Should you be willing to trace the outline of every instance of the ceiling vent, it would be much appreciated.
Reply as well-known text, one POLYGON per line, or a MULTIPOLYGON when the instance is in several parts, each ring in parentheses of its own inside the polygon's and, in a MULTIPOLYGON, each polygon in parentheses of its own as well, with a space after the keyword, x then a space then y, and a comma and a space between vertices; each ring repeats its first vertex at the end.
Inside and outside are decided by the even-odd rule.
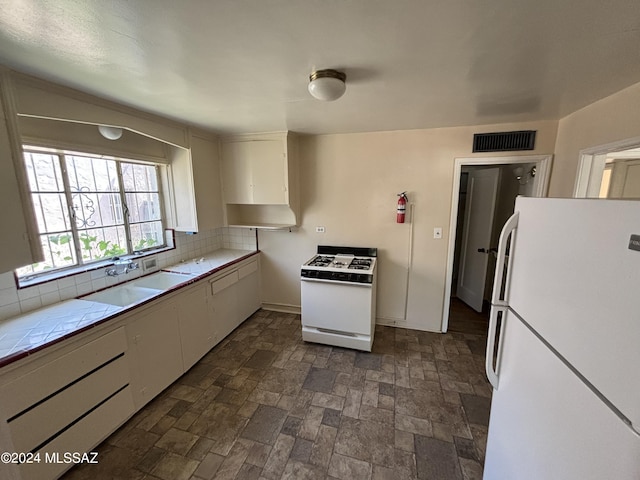
POLYGON ((512 132, 500 132, 492 133, 474 134, 473 147, 473 152, 497 152, 510 151, 533 150, 535 145, 536 131, 514 131, 512 132))

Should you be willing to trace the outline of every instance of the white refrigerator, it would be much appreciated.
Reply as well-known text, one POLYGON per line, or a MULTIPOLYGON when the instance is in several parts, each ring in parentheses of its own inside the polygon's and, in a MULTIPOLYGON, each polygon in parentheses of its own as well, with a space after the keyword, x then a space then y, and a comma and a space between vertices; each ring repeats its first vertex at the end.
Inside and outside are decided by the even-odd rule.
POLYGON ((514 214, 505 225, 500 238, 498 264, 494 285, 487 349, 487 375, 493 386, 493 391, 484 472, 484 480, 640 480, 640 201, 528 198, 518 197, 514 214))

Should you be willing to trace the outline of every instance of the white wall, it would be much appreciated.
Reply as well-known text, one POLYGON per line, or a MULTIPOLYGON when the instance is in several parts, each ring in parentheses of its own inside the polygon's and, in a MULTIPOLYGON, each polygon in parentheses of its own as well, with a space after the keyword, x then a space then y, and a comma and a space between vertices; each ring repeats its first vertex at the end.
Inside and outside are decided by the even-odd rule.
POLYGON ((302 219, 300 228, 293 232, 259 232, 259 247, 262 252, 261 264, 263 275, 263 302, 277 306, 300 307, 300 265, 314 254, 318 244, 329 244, 377 247, 379 251, 378 276, 378 318, 384 322, 423 330, 440 331, 443 305, 454 163, 455 157, 471 157, 473 133, 532 129, 538 131, 536 150, 525 154, 549 154, 553 152, 556 134, 557 121, 471 127, 314 136, 300 137, 300 182, 302 219), (413 221, 414 249, 410 260, 409 244, 412 223, 395 224, 396 194, 406 190, 415 209, 413 221), (405 296, 408 268, 410 272, 407 315, 405 320, 405 296), (433 227, 443 227, 443 239, 433 240, 433 227), (326 234, 315 234, 315 226, 326 226, 326 234))
POLYGON ((556 197, 573 197, 574 186, 579 162, 579 152, 584 149, 640 136, 640 82, 619 92, 596 102, 560 120, 558 127, 558 134, 555 151, 555 157, 549 192, 549 196, 556 197))

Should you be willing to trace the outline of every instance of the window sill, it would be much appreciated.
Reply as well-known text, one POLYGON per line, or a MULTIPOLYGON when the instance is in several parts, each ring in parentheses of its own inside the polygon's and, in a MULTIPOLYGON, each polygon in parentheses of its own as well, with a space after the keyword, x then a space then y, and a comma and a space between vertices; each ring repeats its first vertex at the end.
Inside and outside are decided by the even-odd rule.
MULTIPOLYGON (((69 277, 106 268, 114 265, 114 260, 109 260, 71 268, 60 271, 53 272, 49 274, 43 274, 27 280, 22 280, 16 277, 16 285, 18 290, 39 285, 69 277)), ((167 246, 153 250, 147 251, 142 253, 122 256, 120 259, 133 260, 149 257, 175 249, 175 246, 167 246)))

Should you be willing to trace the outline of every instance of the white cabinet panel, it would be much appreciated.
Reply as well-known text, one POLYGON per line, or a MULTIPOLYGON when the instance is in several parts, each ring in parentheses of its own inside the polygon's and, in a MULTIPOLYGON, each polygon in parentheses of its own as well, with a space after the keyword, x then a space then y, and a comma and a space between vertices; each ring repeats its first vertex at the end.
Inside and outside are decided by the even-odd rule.
POLYGON ((222 161, 221 168, 225 202, 235 204, 249 204, 253 203, 251 163, 251 158, 254 154, 253 149, 254 145, 250 142, 232 142, 222 144, 222 161))
MULTIPOLYGON (((36 404, 28 411, 11 421, 9 425, 12 435, 14 448, 19 452, 26 452, 43 443, 85 414, 127 385, 129 377, 127 362, 121 357, 92 374, 67 387, 41 403, 36 404)), ((111 428, 116 428, 119 424, 115 424, 111 428)), ((132 408, 128 413, 134 413, 132 408)))
POLYGON ((234 271, 218 279, 214 280, 210 282, 211 286, 211 291, 213 295, 215 295, 229 287, 234 284, 238 281, 238 272, 234 271))
POLYGON ((238 326, 238 275, 236 271, 218 280, 211 282, 211 300, 210 298, 211 317, 214 323, 215 337, 224 338, 238 326))
POLYGON ((183 372, 183 364, 179 330, 175 303, 166 301, 156 306, 135 317, 126 328, 129 341, 132 360, 132 377, 135 403, 138 408, 147 403, 179 377, 183 372))
POLYGON ((260 292, 260 284, 259 261, 255 259, 239 267, 234 271, 218 279, 211 281, 210 314, 214 324, 214 336, 219 339, 224 338, 252 314, 261 307, 260 292))
POLYGON ((0 224, 4 226, 0 239, 0 274, 23 266, 28 265, 40 260, 41 248, 37 240, 37 229, 29 198, 25 191, 21 194, 19 185, 24 184, 26 189, 26 183, 18 170, 22 164, 22 154, 18 136, 15 113, 12 104, 11 82, 7 74, 0 73, 0 203, 3 207, 0 211, 0 224))
POLYGON ((63 386, 71 383, 101 365, 106 363, 127 350, 126 336, 123 328, 118 328, 70 352, 47 361, 44 365, 31 371, 0 387, 0 397, 3 409, 2 413, 10 417, 15 415, 58 390, 63 386))
POLYGON ((178 313, 178 318, 183 361, 183 367, 184 371, 188 370, 212 348, 214 339, 213 323, 209 321, 207 306, 207 287, 202 285, 180 296, 176 300, 176 306, 178 313))
POLYGON ((244 266, 239 269, 238 296, 238 311, 240 323, 244 321, 261 307, 260 290, 260 279, 258 261, 256 260, 244 266))
MULTIPOLYGON (((41 453, 41 462, 21 465, 22 477, 32 479, 53 479, 72 465, 65 463, 45 462, 45 453, 84 452, 90 450, 120 426, 135 410, 130 383, 130 375, 125 330, 121 327, 77 348, 49 354, 6 375, 18 375, 13 380, 1 379, 5 383, 0 387, 1 435, 0 441, 5 451, 41 453)), ((7 473, 0 467, 3 476, 7 473)))
POLYGON ((286 153, 284 141, 279 140, 254 140, 227 142, 222 145, 222 171, 225 202, 233 204, 284 204, 288 203, 287 186, 286 153))
POLYGON ((169 223, 175 230, 191 232, 198 231, 198 221, 195 198, 195 190, 194 186, 192 162, 189 150, 173 146, 169 148, 170 150, 170 187, 171 219, 169 223))
POLYGON ((282 141, 278 140, 267 140, 256 142, 259 151, 252 160, 252 183, 253 199, 252 203, 257 204, 264 204, 279 205, 288 203, 286 155, 282 141))
POLYGON ((220 176, 218 145, 217 140, 191 134, 191 158, 192 162, 195 202, 197 214, 198 231, 205 231, 223 226, 222 191, 222 186, 220 176))
MULTIPOLYGON (((40 463, 25 464, 20 466, 23 480, 50 480, 58 477, 63 472, 73 465, 64 462, 64 452, 88 452, 106 438, 115 430, 114 425, 118 426, 124 423, 134 410, 129 386, 112 397, 90 413, 38 451, 43 459, 40 463), (47 453, 51 459, 59 455, 59 462, 44 462, 47 453)), ((100 462, 99 456, 96 460, 100 462)))
POLYGON ((221 188, 217 144, 215 140, 191 134, 190 138, 191 148, 187 149, 173 146, 169 148, 170 168, 170 204, 170 222, 175 230, 193 232, 209 230, 222 226, 223 222, 221 188))

